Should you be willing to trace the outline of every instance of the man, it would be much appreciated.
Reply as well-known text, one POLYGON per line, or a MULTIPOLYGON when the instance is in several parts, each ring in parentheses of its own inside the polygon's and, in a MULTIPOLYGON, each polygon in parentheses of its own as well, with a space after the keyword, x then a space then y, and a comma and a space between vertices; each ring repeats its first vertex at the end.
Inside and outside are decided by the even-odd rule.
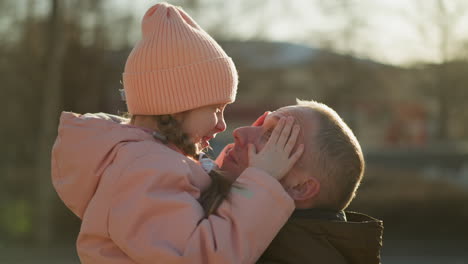
POLYGON ((268 140, 270 134, 281 116, 293 116, 300 125, 301 129, 295 148, 301 144, 305 146, 303 155, 290 172, 280 182, 295 202, 296 210, 259 260, 259 263, 362 263, 370 264, 380 263, 380 250, 382 243, 383 222, 362 214, 344 211, 355 196, 356 191, 363 176, 364 168, 364 158, 359 144, 352 132, 335 111, 323 104, 312 101, 298 101, 297 105, 285 107, 271 113, 265 113, 252 126, 237 128, 233 134, 235 142, 227 146, 217 160, 222 170, 232 177, 239 175, 248 165, 248 145, 252 143, 256 151, 260 151, 268 140))

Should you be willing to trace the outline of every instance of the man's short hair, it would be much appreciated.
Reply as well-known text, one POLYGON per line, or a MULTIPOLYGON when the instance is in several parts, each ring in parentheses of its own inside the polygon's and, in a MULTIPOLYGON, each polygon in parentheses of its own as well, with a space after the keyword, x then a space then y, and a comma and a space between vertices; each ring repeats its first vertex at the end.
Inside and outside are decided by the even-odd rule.
POLYGON ((310 145, 312 150, 311 159, 306 161, 314 170, 314 176, 319 180, 321 185, 320 192, 314 207, 336 210, 342 210, 346 208, 355 196, 356 191, 363 176, 365 166, 364 159, 360 145, 358 141, 351 130, 336 112, 332 109, 324 104, 313 101, 309 101, 297 100, 297 106, 310 108, 317 117, 319 128, 315 136, 310 145))

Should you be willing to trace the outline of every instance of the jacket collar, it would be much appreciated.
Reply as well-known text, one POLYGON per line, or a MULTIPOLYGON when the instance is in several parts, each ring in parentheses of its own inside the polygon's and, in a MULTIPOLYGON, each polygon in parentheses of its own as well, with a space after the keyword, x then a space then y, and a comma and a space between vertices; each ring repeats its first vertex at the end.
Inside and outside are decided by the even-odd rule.
POLYGON ((314 219, 318 220, 335 221, 347 221, 345 212, 343 211, 336 211, 324 209, 310 208, 312 209, 296 209, 293 213, 291 217, 294 218, 299 218, 314 219))

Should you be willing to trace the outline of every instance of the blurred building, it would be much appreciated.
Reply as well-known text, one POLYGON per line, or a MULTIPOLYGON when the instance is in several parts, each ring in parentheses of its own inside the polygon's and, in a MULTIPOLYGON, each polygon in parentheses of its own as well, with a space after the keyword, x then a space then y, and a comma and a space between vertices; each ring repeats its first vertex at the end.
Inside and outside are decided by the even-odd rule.
POLYGON ((229 55, 233 57, 239 70, 240 80, 238 97, 236 103, 229 107, 227 115, 236 124, 246 124, 266 110, 273 110, 284 105, 295 104, 295 98, 321 101, 336 109, 355 132, 363 145, 372 148, 407 146, 421 147, 426 145, 431 137, 431 124, 434 112, 430 99, 419 90, 414 71, 318 49, 291 43, 254 41, 240 42, 222 42, 221 44, 229 55))

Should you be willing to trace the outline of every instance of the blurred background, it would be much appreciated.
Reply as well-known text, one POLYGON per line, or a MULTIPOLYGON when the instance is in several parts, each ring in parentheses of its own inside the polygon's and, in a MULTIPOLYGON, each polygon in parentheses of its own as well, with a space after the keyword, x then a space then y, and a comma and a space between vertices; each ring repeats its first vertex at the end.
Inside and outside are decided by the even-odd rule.
MULTIPOLYGON (((353 130, 361 143, 367 159, 367 172, 351 209, 385 220, 383 263, 468 263, 468 16, 468 1, 460 0, 288 0, 182 0, 168 2, 181 6, 219 42, 236 63, 240 77, 237 101, 226 109, 227 130, 213 142, 214 156, 225 143, 232 142, 231 135, 233 128, 251 123, 264 111, 295 103, 295 98, 321 101, 336 109, 353 130)), ((50 173, 50 150, 56 135, 60 111, 123 113, 126 105, 120 101, 121 76, 127 56, 140 35, 140 20, 147 8, 159 1, 126 0, 0 0, 0 89, 3 118, 0 139, 0 263, 79 263, 74 246, 80 223, 79 219, 66 209, 51 186, 50 173)))

